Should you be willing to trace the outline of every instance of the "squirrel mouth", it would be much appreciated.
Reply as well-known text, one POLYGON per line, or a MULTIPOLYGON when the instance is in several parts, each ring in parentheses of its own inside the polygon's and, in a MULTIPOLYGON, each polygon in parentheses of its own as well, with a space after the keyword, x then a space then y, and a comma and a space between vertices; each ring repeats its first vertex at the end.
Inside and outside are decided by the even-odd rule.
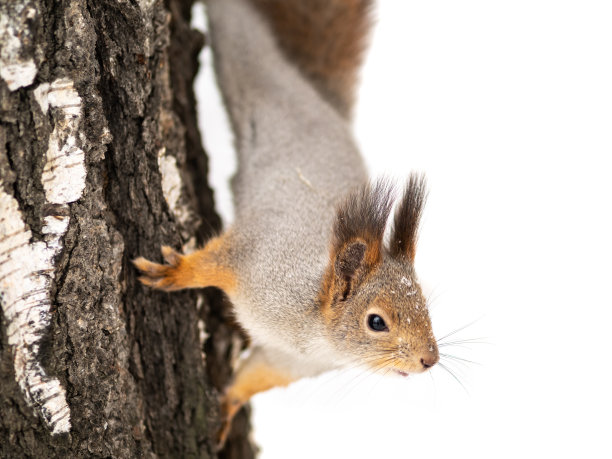
POLYGON ((409 375, 409 373, 399 370, 395 370, 395 372, 399 375, 403 377, 408 377, 409 375))

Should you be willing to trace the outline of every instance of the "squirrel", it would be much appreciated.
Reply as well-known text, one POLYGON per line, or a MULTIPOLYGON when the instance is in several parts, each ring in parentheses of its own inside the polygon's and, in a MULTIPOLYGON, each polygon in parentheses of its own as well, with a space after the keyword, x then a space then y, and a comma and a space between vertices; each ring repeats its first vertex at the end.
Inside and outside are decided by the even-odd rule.
POLYGON ((401 375, 423 372, 437 363, 439 356, 424 296, 414 270, 418 226, 426 196, 425 177, 412 173, 397 204, 389 239, 385 240, 385 230, 394 202, 394 190, 385 179, 369 183, 365 166, 351 134, 350 121, 356 82, 371 24, 372 0, 205 0, 217 78, 235 136, 239 167, 232 182, 235 204, 234 225, 192 254, 180 254, 169 247, 161 247, 165 265, 139 258, 134 261, 143 284, 166 291, 214 286, 224 291, 231 302, 238 322, 251 339, 251 354, 240 363, 220 403, 224 420, 218 441, 223 444, 233 416, 254 394, 329 370, 351 366, 390 369, 401 375))

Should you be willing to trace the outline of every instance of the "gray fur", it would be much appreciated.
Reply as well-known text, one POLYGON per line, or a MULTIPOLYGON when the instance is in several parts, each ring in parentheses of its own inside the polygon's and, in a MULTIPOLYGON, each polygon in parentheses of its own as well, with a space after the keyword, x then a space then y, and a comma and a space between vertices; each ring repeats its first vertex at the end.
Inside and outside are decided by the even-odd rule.
POLYGON ((235 200, 236 217, 231 236, 230 260, 239 282, 237 292, 232 298, 238 319, 246 327, 254 341, 287 358, 280 357, 296 376, 316 373, 339 365, 341 358, 330 351, 317 303, 317 299, 324 271, 328 263, 333 223, 337 203, 346 193, 366 180, 365 168, 345 120, 319 95, 296 69, 285 60, 266 25, 250 4, 241 0, 208 0, 207 7, 217 77, 232 124, 239 160, 238 171, 232 183, 235 200))

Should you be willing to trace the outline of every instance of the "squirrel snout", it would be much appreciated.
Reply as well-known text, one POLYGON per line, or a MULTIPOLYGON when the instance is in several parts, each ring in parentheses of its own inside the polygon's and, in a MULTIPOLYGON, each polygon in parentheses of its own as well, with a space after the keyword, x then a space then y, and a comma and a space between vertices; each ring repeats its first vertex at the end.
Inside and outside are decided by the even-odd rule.
POLYGON ((428 369, 435 365, 438 361, 439 360, 439 356, 437 352, 429 351, 428 351, 421 357, 420 362, 422 365, 424 370, 428 369))

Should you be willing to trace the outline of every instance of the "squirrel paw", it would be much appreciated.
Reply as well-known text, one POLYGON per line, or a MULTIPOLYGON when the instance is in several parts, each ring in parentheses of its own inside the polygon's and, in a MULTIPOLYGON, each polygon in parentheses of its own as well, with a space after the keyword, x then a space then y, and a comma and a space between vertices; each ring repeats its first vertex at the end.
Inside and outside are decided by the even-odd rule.
POLYGON ((169 291, 177 290, 183 288, 177 284, 177 274, 180 270, 179 266, 183 257, 169 246, 162 246, 162 254, 166 264, 160 264, 152 262, 142 257, 137 258, 132 262, 143 275, 138 279, 144 284, 154 288, 169 291))

